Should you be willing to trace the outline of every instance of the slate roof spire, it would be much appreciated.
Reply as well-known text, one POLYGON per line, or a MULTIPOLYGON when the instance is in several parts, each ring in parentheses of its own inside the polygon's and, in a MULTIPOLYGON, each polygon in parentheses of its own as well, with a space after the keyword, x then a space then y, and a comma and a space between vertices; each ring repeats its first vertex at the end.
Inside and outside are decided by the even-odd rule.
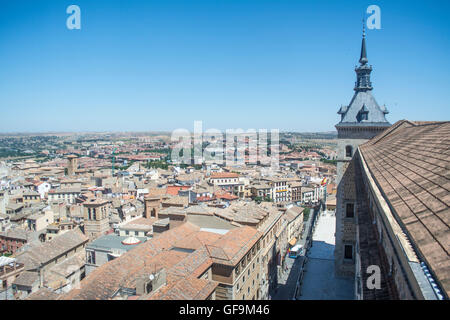
POLYGON ((359 62, 362 64, 360 65, 365 65, 368 61, 367 57, 367 53, 365 39, 365 28, 364 19, 363 21, 363 36, 362 41, 361 54, 359 62))
POLYGON ((365 22, 363 19, 363 27, 361 51, 360 60, 359 58, 360 65, 355 68, 355 70, 357 77, 354 89, 355 93, 349 105, 347 106, 341 106, 338 112, 342 118, 336 126, 337 128, 344 127, 375 127, 388 127, 390 124, 385 117, 389 112, 385 106, 380 107, 372 95, 372 91, 373 89, 370 77, 372 70, 372 66, 368 64, 366 42, 366 37, 365 22))
POLYGON ((363 22, 363 32, 361 49, 361 53, 359 63, 360 61, 360 66, 355 69, 355 71, 357 74, 357 79, 354 90, 357 91, 364 91, 373 90, 372 85, 370 79, 370 75, 372 71, 372 66, 368 65, 367 53, 365 37, 366 37, 364 19, 363 22))

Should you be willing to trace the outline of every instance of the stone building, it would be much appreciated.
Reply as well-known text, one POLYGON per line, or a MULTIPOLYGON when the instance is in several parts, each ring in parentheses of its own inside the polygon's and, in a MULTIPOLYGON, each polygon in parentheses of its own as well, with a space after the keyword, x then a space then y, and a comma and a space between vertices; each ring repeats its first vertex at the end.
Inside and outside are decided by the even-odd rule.
POLYGON ((336 232, 335 265, 337 276, 354 276, 355 298, 371 300, 402 299, 437 300, 447 299, 450 286, 449 228, 450 206, 450 182, 449 169, 450 122, 418 122, 403 120, 391 126, 384 120, 385 108, 380 108, 370 94, 372 88, 369 77, 371 69, 367 64, 365 41, 363 37, 360 65, 356 70, 358 76, 355 95, 349 107, 341 108, 342 121, 336 126, 338 130, 338 185, 336 209, 336 232))
POLYGON ((109 223, 110 207, 111 209, 110 201, 101 199, 90 199, 83 203, 84 211, 84 233, 92 240, 106 233, 110 228, 109 223))
POLYGON ((67 163, 67 174, 68 176, 72 176, 75 175, 75 171, 77 170, 78 164, 77 166, 78 157, 75 155, 71 155, 67 156, 67 158, 68 162, 67 163))
POLYGON ((337 276, 354 276, 355 262, 354 256, 356 239, 356 220, 354 212, 355 207, 356 193, 355 187, 350 178, 346 180, 345 175, 352 177, 354 168, 350 162, 359 145, 367 141, 383 131, 390 126, 385 117, 388 112, 385 107, 380 107, 371 93, 373 88, 370 80, 370 76, 372 69, 368 64, 365 36, 365 31, 363 31, 362 45, 360 59, 360 65, 355 70, 357 77, 354 90, 355 92, 353 98, 348 106, 342 106, 338 112, 341 116, 341 120, 336 126, 338 133, 338 146, 337 179, 338 189, 337 194, 336 225, 335 267, 337 276))
POLYGON ((25 271, 18 275, 12 284, 15 296, 20 299, 26 298, 29 294, 34 292, 43 287, 49 288, 58 293, 67 292, 77 285, 84 276, 85 258, 85 246, 88 240, 79 229, 74 229, 47 242, 34 244, 25 251, 17 255, 17 263, 23 264, 25 271))
POLYGON ((355 264, 355 283, 356 299, 448 299, 448 291, 450 287, 450 258, 448 253, 450 230, 448 223, 450 215, 450 198, 449 191, 450 179, 448 173, 450 162, 448 155, 448 149, 450 138, 450 122, 415 122, 403 120, 396 123, 382 134, 359 147, 352 162, 355 172, 353 180, 358 192, 355 205, 356 231, 355 264), (367 271, 370 266, 378 266, 381 274, 380 289, 370 290, 367 285, 369 273, 367 271))
POLYGON ((228 277, 222 276, 220 265, 230 263, 235 264, 240 263, 240 258, 247 259, 247 254, 258 237, 257 231, 249 227, 234 232, 230 231, 222 236, 216 233, 201 231, 199 227, 187 222, 173 229, 163 233, 159 237, 151 239, 131 250, 93 270, 80 284, 80 288, 72 290, 69 294, 63 295, 61 299, 78 300, 110 299, 169 300, 204 300, 216 299, 216 289, 221 280, 227 281, 228 277), (154 281, 160 277, 162 281, 154 281))

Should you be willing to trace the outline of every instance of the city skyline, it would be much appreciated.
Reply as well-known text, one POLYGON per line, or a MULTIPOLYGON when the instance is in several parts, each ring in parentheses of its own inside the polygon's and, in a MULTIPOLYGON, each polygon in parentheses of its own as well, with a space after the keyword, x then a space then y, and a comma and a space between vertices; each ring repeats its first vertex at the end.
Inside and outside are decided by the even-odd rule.
MULTIPOLYGON (((295 301, 362 300, 394 301, 411 300, 449 301, 450 286, 450 118, 447 95, 450 76, 450 28, 445 15, 450 2, 363 1, 237 0, 158 0, 32 1, 3 1, 0 13, 0 120, 0 301, 31 300, 139 301, 149 303, 164 299, 164 315, 221 318, 285 314, 286 308, 272 300, 288 301, 291 309, 295 301)), ((8 309, 15 316, 23 314, 13 307, 8 309)))
MULTIPOLYGON (((26 3, 18 1, 6 4, 0 15, 0 34, 3 38, 0 53, 3 68, 0 77, 0 106, 3 116, 1 132, 124 132, 171 131, 181 127, 192 131, 194 120, 202 120, 205 128, 279 129, 285 132, 330 132, 339 121, 338 109, 350 100, 356 76, 353 69, 358 63, 361 35, 361 20, 370 2, 360 2, 351 6, 329 2, 316 3, 259 1, 195 2, 184 3, 179 1, 142 3, 138 1, 129 2, 125 11, 117 1, 77 2, 81 9, 81 30, 68 30, 66 25, 68 1, 56 5, 52 2, 26 3)), ((388 122, 393 123, 401 119, 444 120, 450 117, 445 104, 450 65, 445 56, 449 48, 449 27, 443 21, 447 3, 421 4, 405 2, 390 3, 382 1, 376 4, 381 8, 381 30, 367 30, 367 45, 369 64, 373 65, 372 80, 378 103, 389 109, 388 122)))

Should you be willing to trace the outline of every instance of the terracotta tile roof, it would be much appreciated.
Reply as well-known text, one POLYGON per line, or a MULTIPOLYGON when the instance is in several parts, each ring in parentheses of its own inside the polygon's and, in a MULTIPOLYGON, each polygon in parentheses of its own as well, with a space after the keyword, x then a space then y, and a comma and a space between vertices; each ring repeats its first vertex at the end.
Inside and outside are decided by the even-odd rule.
POLYGON ((146 195, 144 196, 147 198, 155 197, 159 197, 167 194, 167 189, 165 188, 149 188, 149 193, 146 195))
POLYGON ((204 300, 214 291, 218 284, 217 282, 207 280, 203 279, 199 279, 192 277, 187 278, 177 282, 174 282, 172 286, 168 287, 167 290, 161 290, 152 295, 147 297, 143 297, 143 299, 156 300, 204 300))
POLYGON ((220 199, 230 200, 234 200, 239 199, 239 197, 230 193, 225 191, 226 190, 219 190, 214 193, 215 198, 220 199))
POLYGON ((179 248, 194 249, 198 249, 205 245, 215 243, 221 236, 220 234, 209 232, 200 231, 189 235, 184 238, 177 241, 173 244, 173 246, 179 248))
MULTIPOLYGON (((190 235, 199 231, 199 228, 189 223, 184 223, 178 227, 167 231, 156 237, 138 246, 119 257, 96 269, 85 278, 81 283, 81 288, 73 290, 62 298, 66 299, 99 300, 110 299, 117 290, 121 287, 126 287, 135 285, 135 281, 140 275, 164 268, 168 269, 174 266, 189 255, 189 253, 174 250, 170 250, 173 244, 190 235)), ((173 280, 173 275, 169 273, 167 281, 173 280)))
POLYGON ((188 198, 189 197, 185 197, 176 195, 175 196, 171 196, 164 200, 162 201, 163 205, 167 205, 182 206, 187 207, 189 203, 188 198))
POLYGON ((78 229, 71 230, 58 236, 47 242, 36 244, 38 245, 31 245, 29 249, 17 256, 17 262, 25 264, 25 270, 32 270, 36 268, 41 264, 45 264, 72 249, 88 242, 88 238, 78 229))
POLYGON ((59 294, 55 293, 53 290, 44 287, 26 297, 25 300, 55 300, 58 298, 59 294))
POLYGON ((293 206, 285 212, 285 218, 290 222, 294 220, 300 215, 301 215, 305 208, 301 207, 293 206))
POLYGON ((396 215, 397 220, 405 229, 417 248, 433 271, 444 290, 448 293, 450 288, 450 259, 449 255, 450 241, 450 130, 450 122, 413 122, 404 120, 398 122, 381 134, 368 142, 360 146, 361 152, 374 179, 396 215))
POLYGON ((183 190, 191 189, 190 188, 190 186, 167 186, 166 193, 170 195, 174 195, 174 196, 178 195, 178 191, 183 190))
POLYGON ((210 179, 216 179, 233 178, 238 178, 239 176, 238 174, 229 172, 223 172, 219 173, 215 173, 211 174, 210 179))
POLYGON ((244 227, 232 230, 223 235, 204 231, 190 223, 186 222, 179 227, 169 230, 131 250, 121 256, 97 268, 82 281, 80 289, 75 289, 62 297, 64 299, 109 299, 121 288, 135 288, 137 279, 145 275, 162 269, 166 269, 166 284, 150 294, 139 297, 139 299, 205 299, 215 290, 217 283, 212 281, 199 278, 210 268, 214 261, 218 259, 220 263, 235 264, 246 254, 262 235, 255 229, 250 227, 244 227))
POLYGON ((24 286, 31 287, 39 281, 39 275, 37 272, 25 271, 24 270, 13 282, 13 284, 20 286, 24 286))
POLYGON ((120 229, 127 230, 147 230, 149 227, 151 230, 152 225, 159 219, 152 217, 154 218, 139 218, 131 221, 121 226, 120 229))
POLYGON ((214 261, 218 263, 236 265, 242 258, 260 238, 263 235, 254 228, 246 226, 233 229, 229 231, 219 239, 213 245, 205 245, 214 261))

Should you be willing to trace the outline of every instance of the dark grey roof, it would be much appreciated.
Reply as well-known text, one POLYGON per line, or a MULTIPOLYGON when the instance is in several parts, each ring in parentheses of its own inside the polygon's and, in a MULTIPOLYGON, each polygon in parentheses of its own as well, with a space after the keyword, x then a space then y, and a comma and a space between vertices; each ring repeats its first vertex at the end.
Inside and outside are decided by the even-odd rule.
POLYGON ((342 114, 343 117, 339 124, 347 124, 351 123, 365 126, 371 123, 380 123, 385 125, 390 126, 390 123, 386 120, 385 115, 387 111, 385 107, 381 108, 378 104, 375 99, 372 95, 370 90, 366 91, 357 91, 354 95, 350 104, 347 108, 342 108, 338 113, 342 114), (363 111, 367 112, 367 120, 358 121, 358 112, 363 111))
POLYGON ((355 89, 355 93, 349 105, 341 107, 338 113, 342 117, 340 123, 335 127, 354 126, 362 127, 381 126, 390 126, 390 123, 386 120, 385 116, 388 112, 385 106, 380 107, 372 95, 372 86, 370 80, 370 74, 372 70, 372 67, 367 65, 368 62, 365 38, 365 34, 363 32, 362 48, 361 46, 360 66, 356 68, 357 78, 355 89), (362 114, 367 115, 367 118, 362 116, 362 114))
POLYGON ((365 27, 363 23, 363 37, 362 42, 361 53, 359 62, 362 64, 364 64, 368 62, 367 55, 365 39, 365 27))

